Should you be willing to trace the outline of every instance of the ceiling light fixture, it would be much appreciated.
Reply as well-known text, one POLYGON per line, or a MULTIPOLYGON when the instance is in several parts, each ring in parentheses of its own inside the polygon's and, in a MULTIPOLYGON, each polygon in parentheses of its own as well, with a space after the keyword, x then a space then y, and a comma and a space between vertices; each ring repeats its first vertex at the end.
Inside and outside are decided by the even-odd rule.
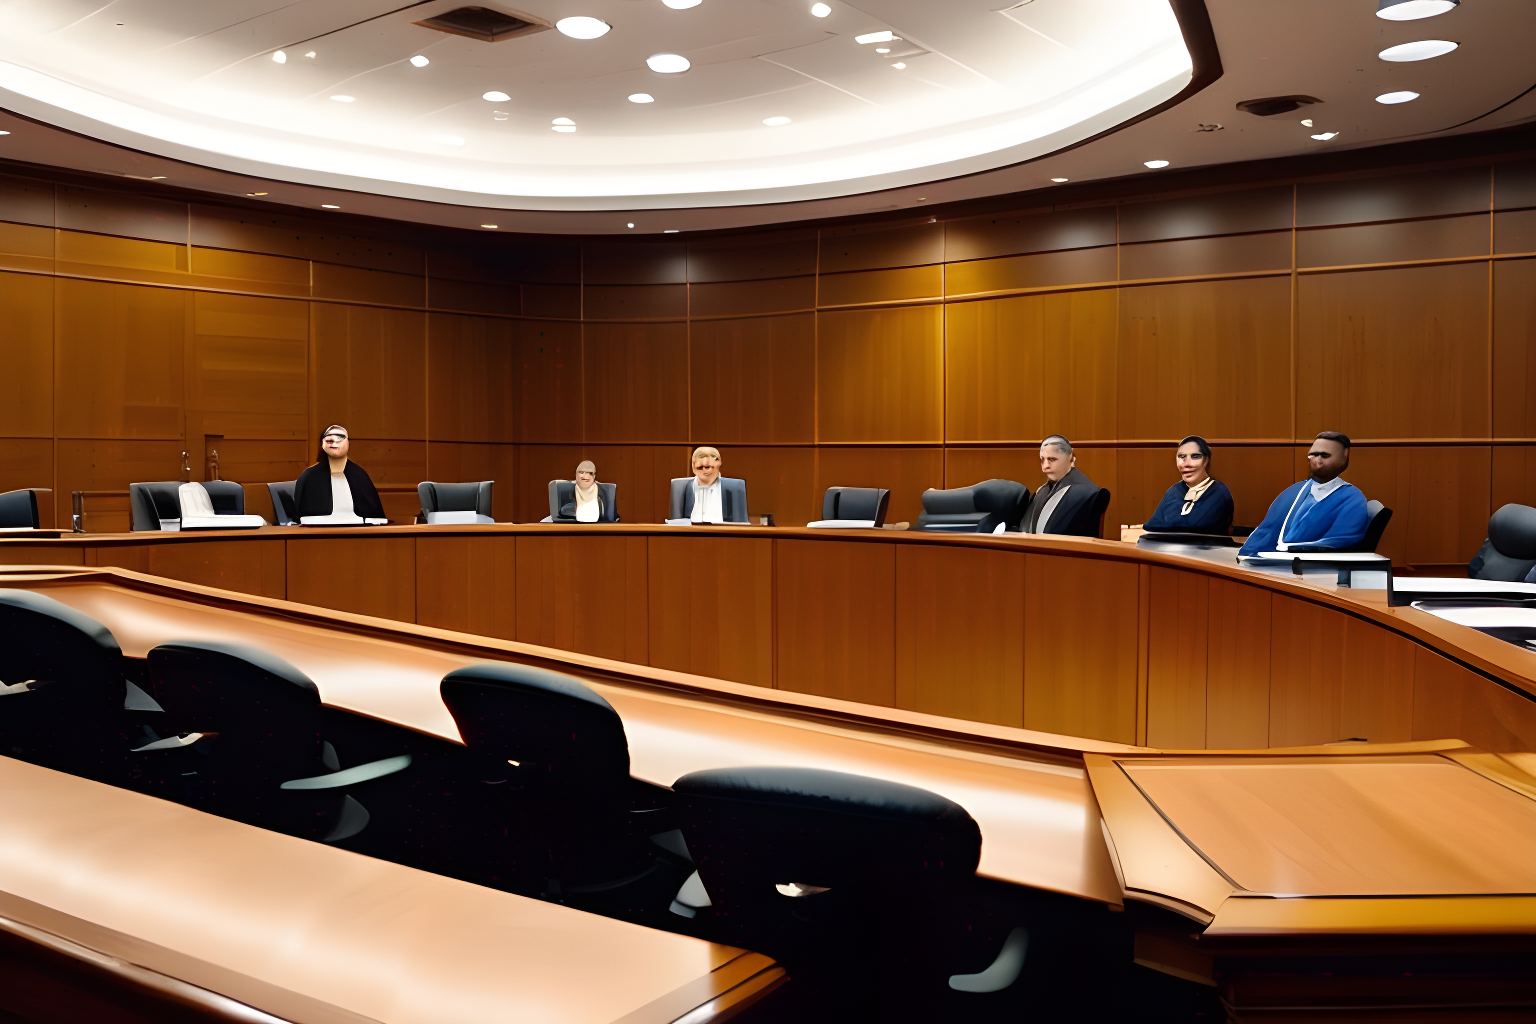
POLYGON ((627 225, 628 228, 633 229, 635 225, 634 224, 633 222, 628 222, 627 225))
POLYGON ((150 180, 163 180, 168 176, 162 175, 154 175, 156 176, 151 176, 150 180))
POLYGON ((678 233, 680 229, 664 229, 663 233, 678 233))
POLYGON ((1302 119, 1300 123, 1304 126, 1309 128, 1314 126, 1314 120, 1309 118, 1310 119, 1302 119))
POLYGON ((647 58, 646 63, 649 68, 657 73, 672 74, 686 72, 691 67, 691 63, 683 56, 671 53, 657 53, 647 58))
POLYGON ((570 133, 576 131, 576 126, 574 121, 568 118, 561 117, 555 119, 551 122, 552 128, 555 132, 570 133))
POLYGON ((866 33, 855 36, 855 41, 860 44, 891 42, 896 38, 891 30, 885 30, 874 32, 866 33))
POLYGON ((831 9, 827 4, 818 2, 812 5, 810 9, 811 14, 818 18, 824 18, 830 15, 831 9))
POLYGON ((878 47, 875 52, 882 54, 887 54, 891 52, 891 47, 878 47))
POLYGON ((1064 177, 1054 177, 1049 180, 1058 183, 1064 183, 1070 180, 1064 177))
POLYGON ((1419 93, 1407 90, 1384 93, 1376 97, 1376 102, 1387 105, 1393 105, 1407 103, 1420 97, 1419 93))
POLYGON ((1327 141, 1335 137, 1340 133, 1336 132, 1325 132, 1318 134, 1314 134, 1310 136, 1313 140, 1320 141, 1327 141))
POLYGON ((496 110, 498 111, 493 111, 493 120, 500 121, 508 120, 509 116, 509 112, 496 110))
POLYGON ((11 133, 10 131, 0 130, 0 136, 10 135, 11 133))
POLYGON ((1145 166, 1151 169, 1160 169, 1169 166, 1170 162, 1167 160, 1158 159, 1143 162, 1145 166))
POLYGON ((1377 17, 1385 20, 1400 21, 1418 20, 1443 14, 1453 10, 1461 0, 1379 0, 1377 17))
POLYGON ((791 123, 791 118, 784 116, 774 116, 763 119, 762 124, 769 126, 779 126, 791 123))
POLYGON ((499 225, 495 224, 481 224, 480 227, 487 229, 497 229, 499 225))
POLYGON ((1446 40, 1422 40, 1391 46, 1381 51, 1378 55, 1380 59, 1391 62, 1409 62, 1429 59, 1449 53, 1458 48, 1458 43, 1446 40))
POLYGON ((510 100, 510 96, 504 92, 493 90, 482 93, 482 98, 487 101, 496 102, 505 102, 510 100))
POLYGON ((344 103, 351 103, 356 101, 354 96, 342 94, 338 94, 328 97, 333 101, 344 103))
POLYGON ((561 19, 556 22, 555 27, 561 33, 571 38, 582 40, 596 39, 608 33, 612 26, 597 18, 585 16, 575 16, 561 19))
POLYGON ((316 51, 308 51, 304 56, 308 58, 312 59, 316 57, 316 51))
POLYGON ((326 209, 340 209, 339 205, 327 204, 322 204, 321 208, 326 209))
POLYGON ((271 59, 275 62, 281 64, 286 64, 287 56, 284 51, 280 50, 273 53, 271 59))
POLYGON ((457 146, 461 146, 465 145, 465 138, 453 135, 440 135, 434 137, 434 141, 444 145, 457 146))
POLYGON ((654 102, 654 97, 647 93, 635 93, 627 97, 630 102, 640 104, 646 104, 654 102))
POLYGON ((409 63, 418 68, 427 66, 430 62, 428 58, 422 55, 417 55, 409 58, 409 63))
POLYGON ((678 10, 690 9, 699 5, 703 0, 663 0, 664 5, 671 9, 678 10))
POLYGON ((907 65, 903 62, 897 62, 890 65, 894 68, 899 70, 907 68, 907 65))
POLYGON ((245 194, 250 197, 263 196, 270 194, 266 192, 249 192, 245 194))

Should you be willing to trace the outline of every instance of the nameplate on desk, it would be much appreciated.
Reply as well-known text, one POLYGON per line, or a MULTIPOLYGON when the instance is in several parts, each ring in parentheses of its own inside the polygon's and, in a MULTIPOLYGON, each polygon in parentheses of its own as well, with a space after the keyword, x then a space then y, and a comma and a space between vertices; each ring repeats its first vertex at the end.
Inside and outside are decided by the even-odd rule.
POLYGON ((472 511, 440 511, 426 513, 427 525, 462 525, 493 524, 494 520, 490 517, 480 515, 472 511))
POLYGON ((322 515, 301 517, 300 526, 329 527, 347 527, 369 525, 384 525, 387 521, 383 519, 365 519, 355 516, 322 515))
POLYGON ((180 522, 180 531, 238 529, 257 529, 268 525, 265 519, 258 515, 216 515, 214 516, 183 516, 180 522))
POLYGON ((806 524, 808 528, 831 529, 870 529, 875 528, 875 520, 834 519, 810 522, 806 524))

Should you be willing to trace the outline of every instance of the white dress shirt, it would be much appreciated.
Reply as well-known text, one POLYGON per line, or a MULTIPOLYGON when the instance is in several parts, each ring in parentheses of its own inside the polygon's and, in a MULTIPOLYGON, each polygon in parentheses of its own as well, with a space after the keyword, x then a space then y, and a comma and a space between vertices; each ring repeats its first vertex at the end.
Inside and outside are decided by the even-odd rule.
POLYGON ((700 484, 696 477, 692 484, 694 497, 691 521, 695 523, 724 523, 723 504, 723 491, 721 478, 717 477, 714 483, 707 486, 700 484))
POLYGON ((356 516, 353 499, 349 483, 343 474, 334 474, 330 476, 333 501, 332 516, 356 516))
POLYGON ((1329 494, 1346 483, 1342 478, 1337 476, 1325 483, 1313 482, 1310 487, 1314 501, 1319 502, 1329 494))

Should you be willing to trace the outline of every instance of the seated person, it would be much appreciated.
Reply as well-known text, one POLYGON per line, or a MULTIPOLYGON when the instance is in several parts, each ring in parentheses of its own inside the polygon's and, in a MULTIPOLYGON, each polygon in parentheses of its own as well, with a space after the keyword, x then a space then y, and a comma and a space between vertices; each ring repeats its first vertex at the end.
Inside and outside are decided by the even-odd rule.
POLYGON ((583 460, 576 468, 574 478, 568 491, 562 482, 560 489, 561 501, 558 511, 562 519, 569 519, 579 523, 619 522, 615 502, 610 502, 608 495, 611 485, 600 485, 596 480, 595 464, 589 460, 583 460), (568 493, 570 500, 565 500, 568 493))
POLYGON ((748 521, 745 482, 739 479, 721 477, 720 472, 722 461, 719 451, 713 447, 701 446, 693 451, 690 462, 694 474, 692 478, 676 478, 671 481, 670 520, 688 520, 694 523, 744 523, 748 521))
POLYGON ((1176 467, 1182 480, 1168 489, 1154 513, 1142 527, 1149 532, 1165 531, 1187 533, 1228 534, 1235 507, 1229 489, 1210 475, 1211 449, 1202 437, 1191 435, 1180 442, 1176 452, 1176 467))
POLYGON ((1070 442, 1062 435, 1051 435, 1042 441, 1039 454, 1041 469, 1048 480, 1034 493, 1019 530, 1029 534, 1053 534, 1096 537, 1100 530, 1093 504, 1101 489, 1076 467, 1076 462, 1070 442))
POLYGON ((301 523, 312 517, 323 517, 339 522, 355 521, 360 517, 363 521, 380 524, 387 521, 377 490, 366 471, 348 459, 350 441, 346 428, 333 423, 322 435, 317 461, 299 475, 294 487, 294 503, 296 514, 301 523))
POLYGON ((1238 551, 1240 557, 1253 556, 1265 551, 1323 551, 1347 548, 1361 541, 1371 520, 1366 500, 1360 490, 1339 477, 1349 464, 1350 439, 1340 432, 1325 431, 1316 436, 1308 455, 1310 477, 1287 488, 1274 500, 1263 521, 1238 551))

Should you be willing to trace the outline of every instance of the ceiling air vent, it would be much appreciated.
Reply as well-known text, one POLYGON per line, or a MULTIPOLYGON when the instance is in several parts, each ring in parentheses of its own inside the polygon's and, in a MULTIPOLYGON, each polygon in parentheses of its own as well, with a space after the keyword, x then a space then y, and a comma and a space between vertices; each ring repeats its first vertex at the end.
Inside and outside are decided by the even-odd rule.
POLYGON ((1243 101, 1236 104, 1238 110, 1263 117, 1267 117, 1295 110, 1303 106, 1320 103, 1321 101, 1314 97, 1299 95, 1261 98, 1243 101))
POLYGON ((413 23, 444 32, 489 42, 496 42, 545 30, 551 27, 548 23, 531 15, 518 12, 506 12, 482 6, 465 6, 413 23))

